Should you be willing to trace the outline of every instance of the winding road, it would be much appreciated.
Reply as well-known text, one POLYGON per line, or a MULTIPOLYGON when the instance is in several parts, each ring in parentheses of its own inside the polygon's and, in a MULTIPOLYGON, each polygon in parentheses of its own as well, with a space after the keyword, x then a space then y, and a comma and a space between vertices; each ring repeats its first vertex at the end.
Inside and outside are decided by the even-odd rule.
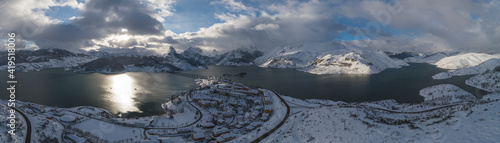
POLYGON ((288 104, 276 91, 272 90, 271 90, 282 102, 283 103, 284 103, 287 108, 287 112, 285 116, 281 122, 276 126, 272 129, 266 133, 264 134, 260 137, 251 142, 252 143, 257 143, 261 141, 273 133, 278 129, 285 123, 288 118, 290 114, 290 106, 288 104))
POLYGON ((19 109, 15 108, 11 108, 17 111, 15 112, 17 112, 22 115, 26 122, 27 124, 27 128, 28 126, 26 136, 25 143, 30 143, 31 141, 31 123, 27 116, 22 112, 19 109))

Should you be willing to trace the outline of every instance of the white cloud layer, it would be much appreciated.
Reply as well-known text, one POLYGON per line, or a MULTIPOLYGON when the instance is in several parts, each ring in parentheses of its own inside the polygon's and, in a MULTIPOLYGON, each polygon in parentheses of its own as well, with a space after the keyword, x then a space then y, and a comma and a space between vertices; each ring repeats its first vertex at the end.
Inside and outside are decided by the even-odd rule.
POLYGON ((490 51, 498 51, 500 43, 500 2, 496 0, 420 0, 416 1, 406 0, 357 0, 353 1, 343 0, 308 0, 260 1, 221 0, 210 2, 216 8, 222 5, 223 10, 210 11, 220 22, 193 32, 175 33, 165 28, 165 17, 175 15, 175 0, 143 0, 139 1, 127 0, 88 0, 83 3, 79 3, 75 0, 5 0, 0 3, 3 8, 0 14, 4 20, 0 21, 2 28, 0 32, 13 31, 22 33, 24 40, 33 41, 41 48, 49 47, 91 49, 108 49, 112 48, 121 49, 140 48, 151 49, 155 51, 167 51, 170 45, 182 50, 191 47, 199 47, 206 50, 218 49, 225 50, 243 47, 255 47, 264 51, 277 46, 303 42, 333 41, 341 32, 349 32, 370 37, 370 39, 353 41, 353 43, 371 48, 389 51, 413 51, 430 53, 438 51, 455 50, 490 51), (67 6, 80 10, 81 15, 75 15, 69 24, 61 24, 60 20, 45 16, 44 13, 52 6, 67 6), (370 22, 360 26, 355 24, 339 24, 346 22, 338 19, 346 19, 352 22, 362 18, 370 22), (412 31, 414 35, 409 35, 403 31, 412 31), (388 28, 396 31, 382 32, 388 28), (120 32, 124 27, 129 32, 120 32))

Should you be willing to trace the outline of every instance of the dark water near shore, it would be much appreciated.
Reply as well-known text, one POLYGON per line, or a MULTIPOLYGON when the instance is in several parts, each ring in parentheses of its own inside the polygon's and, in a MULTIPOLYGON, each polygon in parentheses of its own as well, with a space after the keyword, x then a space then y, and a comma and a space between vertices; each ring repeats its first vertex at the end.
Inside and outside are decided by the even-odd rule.
MULTIPOLYGON (((79 74, 59 69, 50 69, 37 72, 15 73, 18 81, 16 99, 46 105, 60 107, 91 106, 100 107, 109 110, 113 113, 126 113, 130 116, 144 116, 162 113, 160 104, 169 100, 172 95, 176 95, 184 91, 197 87, 194 79, 167 73, 132 72, 119 74, 103 74, 97 73, 79 74)), ((399 69, 389 69, 374 75, 315 75, 291 69, 267 69, 254 66, 242 67, 211 66, 205 70, 186 71, 186 73, 215 76, 221 76, 225 74, 235 74, 246 72, 245 76, 241 77, 231 76, 226 78, 249 85, 253 85, 276 90, 293 97, 303 99, 328 99, 338 101, 354 102, 393 99, 402 103, 415 103, 423 101, 423 97, 418 95, 420 89, 434 85, 448 83, 453 84, 472 93, 476 93, 476 89, 465 84, 465 80, 471 76, 463 76, 442 80, 433 80, 430 76, 446 70, 440 69, 428 64, 413 64, 399 69)), ((3 90, 0 99, 8 99, 8 90, 3 90)), ((0 80, 7 81, 7 72, 1 72, 0 80)), ((5 88, 9 85, 4 82, 0 82, 0 86, 5 88)))

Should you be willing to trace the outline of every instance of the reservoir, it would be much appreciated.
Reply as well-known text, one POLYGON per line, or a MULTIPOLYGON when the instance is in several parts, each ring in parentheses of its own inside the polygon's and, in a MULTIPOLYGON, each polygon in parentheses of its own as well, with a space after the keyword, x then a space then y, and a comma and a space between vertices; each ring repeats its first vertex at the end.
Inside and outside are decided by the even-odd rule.
MULTIPOLYGON (((194 79, 168 73, 131 72, 116 74, 106 74, 96 73, 80 74, 60 69, 49 69, 47 70, 15 73, 18 82, 16 86, 16 100, 58 107, 94 106, 104 108, 115 114, 123 113, 125 117, 143 116, 154 115, 163 113, 160 105, 168 100, 173 96, 197 87, 194 79)), ((443 80, 433 80, 431 76, 440 72, 447 71, 428 64, 412 64, 398 69, 387 69, 378 74, 368 75, 315 75, 291 69, 271 69, 254 66, 237 67, 225 66, 210 66, 206 69, 187 71, 185 73, 213 76, 218 76, 249 85, 272 89, 292 97, 302 99, 327 99, 336 101, 355 102, 384 100, 393 99, 401 103, 415 103, 422 102, 424 98, 419 95, 419 90, 433 85, 449 83, 457 86, 480 97, 478 90, 465 84, 465 80, 472 76, 461 76, 443 80), (247 73, 243 76, 227 76, 242 73, 247 73)), ((7 81, 7 72, 1 72, 0 80, 7 81)), ((0 82, 1 87, 8 88, 6 82, 0 82)), ((7 95, 8 90, 4 90, 2 95, 7 95)), ((1 96, 2 99, 8 99, 8 96, 1 96)))

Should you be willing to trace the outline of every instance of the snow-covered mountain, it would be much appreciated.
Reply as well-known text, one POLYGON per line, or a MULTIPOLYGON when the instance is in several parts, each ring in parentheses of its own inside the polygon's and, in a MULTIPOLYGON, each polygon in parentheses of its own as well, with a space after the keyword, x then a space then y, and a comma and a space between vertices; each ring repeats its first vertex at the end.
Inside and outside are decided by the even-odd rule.
POLYGON ((212 65, 216 63, 220 58, 216 53, 216 51, 213 52, 215 52, 214 56, 207 56, 203 55, 203 50, 199 48, 195 47, 190 47, 182 52, 180 56, 178 55, 176 55, 176 57, 180 57, 181 56, 184 60, 188 61, 191 65, 197 66, 201 66, 212 65))
MULTIPOLYGON (((193 47, 184 50, 181 54, 177 53, 175 48, 169 46, 169 52, 164 55, 155 55, 147 56, 132 52, 118 53, 111 53, 100 51, 91 51, 84 54, 76 54, 63 49, 42 49, 34 51, 20 50, 16 52, 16 67, 18 71, 27 71, 54 68, 74 68, 80 72, 102 72, 107 73, 139 71, 151 72, 180 71, 206 68, 209 65, 223 65, 242 66, 253 65, 253 60, 263 54, 259 51, 242 48, 230 51, 219 56, 215 50, 210 56, 204 55, 202 49, 193 47)), ((7 53, 3 52, 0 65, 0 70, 7 71, 7 53)))
POLYGON ((410 57, 405 58, 404 61, 410 63, 433 63, 437 62, 442 59, 449 56, 448 54, 439 52, 431 55, 426 56, 422 55, 410 57))
POLYGON ((490 59, 478 65, 470 67, 460 69, 449 72, 441 72, 431 77, 434 79, 445 79, 450 78, 453 76, 457 76, 470 75, 479 74, 484 72, 488 70, 492 70, 496 67, 500 66, 500 59, 492 58, 494 59, 490 59))
POLYGON ((412 57, 420 57, 425 56, 425 55, 421 53, 407 52, 396 53, 392 52, 385 52, 390 58, 394 58, 403 60, 404 59, 412 57))
MULTIPOLYGON (((15 59, 16 65, 16 69, 19 71, 24 71, 37 70, 51 68, 56 68, 73 67, 81 65, 91 61, 96 59, 95 58, 84 54, 76 54, 66 50, 60 49, 48 48, 46 49, 42 49, 34 51, 26 50, 20 50, 16 51, 15 59)), ((5 50, 4 52, 0 52, 0 71, 5 71, 8 69, 7 60, 7 54, 5 50)))
POLYGON ((299 70, 315 74, 371 74, 378 73, 387 68, 398 68, 406 64, 399 60, 393 59, 387 56, 387 54, 381 51, 371 50, 358 47, 344 43, 328 42, 321 42, 319 43, 309 43, 297 44, 286 46, 277 47, 263 56, 255 60, 255 63, 262 67, 271 68, 296 68, 299 70))
POLYGON ((151 57, 132 57, 120 56, 122 57, 104 58, 100 58, 77 67, 77 71, 82 72, 101 72, 106 73, 125 72, 140 71, 157 72, 164 71, 162 72, 169 71, 178 71, 183 70, 173 65, 168 62, 165 62, 166 59, 159 57, 149 56, 151 57))
POLYGON ((256 50, 245 48, 240 48, 228 52, 224 54, 220 55, 217 65, 230 66, 243 66, 254 65, 254 60, 257 58, 262 56, 263 54, 263 52, 256 50))
POLYGON ((90 62, 78 67, 78 71, 85 72, 125 72, 136 71, 159 72, 170 72, 186 70, 191 70, 201 68, 207 63, 202 62, 205 57, 198 53, 196 53, 197 49, 189 49, 182 54, 178 54, 174 48, 170 46, 168 54, 164 56, 117 56, 119 57, 112 56, 108 58, 100 58, 91 62, 90 62), (182 55, 187 55, 187 59, 185 56, 182 55))
POLYGON ((479 53, 464 53, 460 54, 443 58, 435 63, 434 63, 437 67, 445 69, 458 69, 476 66, 490 59, 495 58, 500 58, 500 54, 490 55, 491 54, 479 53))

